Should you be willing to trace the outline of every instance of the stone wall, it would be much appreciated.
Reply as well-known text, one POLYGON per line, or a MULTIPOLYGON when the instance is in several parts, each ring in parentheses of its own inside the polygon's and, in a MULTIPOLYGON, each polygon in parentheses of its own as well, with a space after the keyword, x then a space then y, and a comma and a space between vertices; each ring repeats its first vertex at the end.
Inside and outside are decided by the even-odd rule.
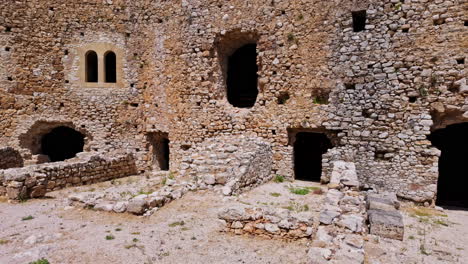
MULTIPOLYGON (((468 121, 468 105, 466 90, 466 14, 463 1, 396 0, 332 1, 323 0, 251 1, 185 0, 179 3, 146 0, 92 1, 70 0, 65 3, 55 0, 23 2, 16 1, 0 9, 0 145, 21 148, 18 138, 39 120, 69 122, 88 131, 92 139, 87 145, 90 150, 107 151, 123 148, 134 153, 139 171, 151 168, 150 146, 145 133, 162 132, 170 134, 170 170, 183 170, 186 149, 214 137, 234 135, 260 137, 271 146, 273 161, 270 172, 294 178, 293 149, 288 140, 288 129, 315 129, 337 133, 336 145, 324 159, 331 161, 342 160, 354 162, 362 184, 369 187, 397 192, 398 196, 420 202, 435 200, 438 172, 438 152, 425 137, 440 124, 468 121), (249 109, 235 108, 227 102, 223 58, 247 41, 257 40, 258 88, 259 94, 255 105, 249 109), (80 65, 79 50, 95 43, 109 43, 122 52, 122 87, 81 87, 78 74, 80 65), (351 11, 367 10, 366 28, 360 32, 353 32, 351 11)), ((20 150, 26 160, 31 158, 26 150, 20 150)))
POLYGON ((9 147, 5 147, 7 148, 0 148, 0 170, 5 169, 11 168, 22 167, 23 165, 23 160, 19 152, 9 147))
POLYGON ((223 192, 225 195, 236 194, 250 189, 271 179, 272 154, 271 147, 260 138, 249 138, 241 136, 223 136, 209 139, 187 151, 187 154, 182 163, 180 173, 189 175, 198 181, 198 185, 202 188, 208 185, 220 184, 224 185, 223 192))
POLYGON ((134 158, 132 154, 109 153, 80 153, 78 157, 66 161, 37 165, 32 165, 20 168, 16 168, 4 170, 0 170, 0 195, 5 195, 11 200, 15 200, 39 197, 43 197, 47 192, 72 186, 89 184, 127 176, 136 174, 137 170, 134 158))

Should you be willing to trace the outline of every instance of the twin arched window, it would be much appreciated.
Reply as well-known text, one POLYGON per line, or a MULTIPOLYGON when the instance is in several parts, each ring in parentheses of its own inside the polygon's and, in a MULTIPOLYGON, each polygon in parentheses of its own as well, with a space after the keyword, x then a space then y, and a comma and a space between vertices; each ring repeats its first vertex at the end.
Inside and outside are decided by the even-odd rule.
MULTIPOLYGON (((96 83, 99 82, 99 63, 98 56, 96 52, 90 49, 85 55, 85 78, 86 82, 96 83)), ((116 64, 116 54, 112 51, 107 51, 104 55, 104 72, 103 70, 104 76, 104 81, 107 83, 116 83, 117 79, 116 64)))

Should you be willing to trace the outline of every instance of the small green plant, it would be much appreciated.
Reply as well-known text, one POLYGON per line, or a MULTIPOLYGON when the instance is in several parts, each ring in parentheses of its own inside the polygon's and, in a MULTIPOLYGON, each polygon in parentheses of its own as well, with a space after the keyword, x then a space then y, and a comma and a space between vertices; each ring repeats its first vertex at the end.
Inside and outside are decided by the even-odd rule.
POLYGON ((293 42, 295 39, 295 37, 293 33, 288 33, 287 38, 288 41, 293 42))
POLYGON ((395 3, 395 10, 397 10, 397 11, 401 9, 402 5, 401 1, 400 3, 399 1, 396 5, 395 3))
POLYGON ((170 255, 170 253, 168 252, 166 252, 161 255, 165 257, 166 257, 170 255))
POLYGON ((167 179, 168 178, 163 178, 162 183, 161 181, 162 185, 166 185, 167 179))
POLYGON ((115 231, 122 231, 122 229, 120 228, 116 228, 115 231))
POLYGON ((50 263, 47 259, 43 258, 37 260, 36 261, 30 262, 28 263, 31 264, 50 264, 50 263))
POLYGON ((328 104, 328 99, 326 97, 322 96, 315 96, 313 99, 313 103, 316 104, 328 104))
POLYGON ((0 245, 3 245, 8 243, 11 241, 0 239, 0 245))
POLYGON ((299 14, 297 18, 299 20, 305 19, 304 18, 303 14, 299 14))
POLYGON ((105 239, 107 240, 111 240, 115 239, 115 236, 111 235, 106 235, 105 239))
POLYGON ((302 212, 309 211, 310 208, 309 207, 307 204, 302 205, 296 202, 289 202, 291 203, 287 206, 282 208, 289 210, 289 211, 302 212))
POLYGON ((434 223, 437 224, 444 226, 449 226, 448 223, 447 223, 444 221, 440 219, 438 219, 434 220, 434 223))
POLYGON ((173 172, 169 172, 168 178, 172 180, 176 179, 175 178, 174 173, 173 172))
POLYGON ((133 232, 130 234, 135 235, 140 235, 140 232, 133 232))
POLYGON ((136 238, 133 238, 132 241, 136 243, 136 242, 140 241, 136 238))
POLYGON ((284 176, 280 175, 276 175, 274 179, 274 182, 279 183, 281 183, 285 181, 285 180, 284 176))
POLYGON ((34 217, 30 215, 29 216, 23 217, 22 216, 22 221, 25 221, 34 219, 34 217))
POLYGON ((184 221, 175 221, 177 222, 170 223, 169 226, 170 227, 182 226, 186 224, 185 223, 184 221))
POLYGON ((413 240, 414 239, 416 238, 412 235, 411 234, 408 238, 413 240))
POLYGON ((291 193, 298 195, 305 195, 309 194, 310 190, 306 188, 291 188, 289 189, 291 193))
POLYGON ((274 197, 278 197, 282 195, 279 193, 273 192, 275 193, 270 193, 270 195, 274 197))

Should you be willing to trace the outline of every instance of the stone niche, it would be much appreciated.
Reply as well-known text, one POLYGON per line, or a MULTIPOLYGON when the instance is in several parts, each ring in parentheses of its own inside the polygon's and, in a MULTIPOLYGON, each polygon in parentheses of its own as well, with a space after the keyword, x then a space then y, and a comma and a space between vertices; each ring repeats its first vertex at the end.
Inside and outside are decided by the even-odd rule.
POLYGON ((37 121, 30 127, 28 131, 19 136, 20 146, 24 149, 29 150, 30 158, 30 163, 41 163, 61 161, 75 157, 77 153, 89 150, 88 147, 89 143, 92 139, 89 133, 84 129, 75 125, 71 122, 49 121, 37 121))

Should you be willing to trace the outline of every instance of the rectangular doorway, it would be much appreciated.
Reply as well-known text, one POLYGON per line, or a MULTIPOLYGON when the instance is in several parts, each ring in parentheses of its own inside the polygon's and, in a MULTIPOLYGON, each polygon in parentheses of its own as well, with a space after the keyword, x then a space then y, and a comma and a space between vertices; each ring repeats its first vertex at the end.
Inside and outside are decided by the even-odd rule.
POLYGON ((300 180, 316 182, 320 182, 322 170, 322 155, 327 152, 328 149, 332 148, 332 144, 329 138, 324 133, 306 132, 297 132, 290 137, 293 143, 294 171, 296 180, 300 180))

